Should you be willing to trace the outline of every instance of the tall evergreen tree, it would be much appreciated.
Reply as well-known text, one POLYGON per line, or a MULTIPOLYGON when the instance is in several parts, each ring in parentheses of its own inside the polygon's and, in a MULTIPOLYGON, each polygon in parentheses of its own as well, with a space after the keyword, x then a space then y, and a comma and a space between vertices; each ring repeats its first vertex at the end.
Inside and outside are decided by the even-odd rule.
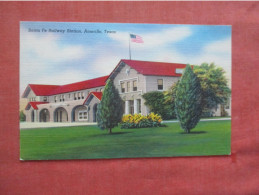
POLYGON ((199 80, 193 72, 193 71, 190 65, 187 65, 181 78, 177 86, 175 97, 175 109, 176 115, 178 119, 180 122, 182 129, 184 129, 186 133, 190 133, 190 130, 196 126, 200 119, 202 111, 201 100, 202 102, 202 93, 201 86, 199 80))
POLYGON ((102 99, 97 109, 97 122, 98 126, 102 129, 107 129, 110 134, 112 133, 112 128, 113 128, 118 125, 119 121, 120 122, 123 115, 123 102, 119 95, 118 91, 113 84, 112 80, 108 80, 104 89, 102 99))

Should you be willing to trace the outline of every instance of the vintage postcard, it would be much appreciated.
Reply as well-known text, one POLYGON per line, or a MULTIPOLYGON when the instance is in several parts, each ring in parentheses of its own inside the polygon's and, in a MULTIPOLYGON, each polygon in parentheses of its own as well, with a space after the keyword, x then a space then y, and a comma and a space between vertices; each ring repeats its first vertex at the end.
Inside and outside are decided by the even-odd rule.
POLYGON ((225 25, 192 25, 170 24, 94 23, 56 22, 20 22, 20 160, 90 159, 125 158, 227 155, 231 154, 231 26, 225 25))

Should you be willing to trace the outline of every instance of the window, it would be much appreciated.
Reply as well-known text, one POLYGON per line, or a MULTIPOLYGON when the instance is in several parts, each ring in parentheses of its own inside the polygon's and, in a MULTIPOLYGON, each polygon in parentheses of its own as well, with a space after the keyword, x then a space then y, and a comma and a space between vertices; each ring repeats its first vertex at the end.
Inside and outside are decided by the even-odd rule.
POLYGON ((129 114, 134 114, 134 101, 133 100, 129 100, 129 114))
POLYGON ((74 100, 77 100, 77 96, 75 92, 74 95, 74 100))
POLYGON ((133 91, 137 91, 137 81, 135 79, 133 82, 133 91))
POLYGON ((96 92, 98 92, 98 89, 96 89, 96 92))
POLYGON ((81 99, 81 94, 82 93, 78 92, 78 99, 81 99))
POLYGON ((47 101, 47 97, 43 97, 43 101, 46 102, 47 101))
POLYGON ((54 101, 57 102, 57 96, 54 96, 54 101))
POLYGON ((177 74, 183 74, 183 70, 185 69, 181 69, 177 68, 176 71, 177 74))
POLYGON ((127 82, 127 88, 126 92, 129 92, 130 90, 130 82, 127 82))
POLYGON ((65 101, 65 96, 63 94, 61 97, 62 101, 65 101))
POLYGON ((71 95, 72 94, 68 94, 68 99, 70 99, 71 95))
POLYGON ((163 79, 159 79, 157 80, 158 84, 158 90, 163 90, 163 79))
POLYGON ((29 98, 29 101, 32 102, 36 101, 36 98, 34 96, 33 98, 29 98))
POLYGON ((82 110, 78 112, 78 119, 79 121, 86 120, 88 119, 87 115, 87 111, 86 110, 82 110))
POLYGON ((141 99, 137 99, 137 107, 138 113, 141 113, 141 99))
POLYGON ((35 99, 37 98, 33 97, 28 99, 30 100, 28 101, 33 102, 37 100, 35 99))
POLYGON ((100 91, 103 92, 103 88, 100 88, 100 91))
POLYGON ((62 100, 62 98, 60 94, 59 97, 60 103, 62 100))
POLYGON ((84 99, 84 94, 85 93, 81 92, 81 98, 84 99))
POLYGON ((125 83, 123 82, 121 82, 121 92, 124 93, 125 93, 125 83))

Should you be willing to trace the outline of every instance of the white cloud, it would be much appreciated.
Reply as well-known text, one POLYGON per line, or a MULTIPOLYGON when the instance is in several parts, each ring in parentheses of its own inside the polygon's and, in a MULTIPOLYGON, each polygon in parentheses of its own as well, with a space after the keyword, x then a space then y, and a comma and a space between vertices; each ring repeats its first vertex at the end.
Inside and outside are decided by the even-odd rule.
MULTIPOLYGON (((27 32, 23 29, 21 29, 20 38, 20 44, 21 58, 26 57, 27 54, 33 54, 34 58, 38 58, 40 60, 44 60, 56 62, 63 62, 69 60, 80 59, 84 57, 89 52, 81 45, 68 45, 62 46, 62 44, 58 35, 50 34, 48 34, 48 33, 44 35, 35 33, 31 33, 27 32)), ((25 60, 27 59, 22 59, 25 60)))
POLYGON ((218 40, 220 41, 215 41, 206 45, 202 50, 201 54, 194 59, 195 63, 200 64, 203 62, 207 62, 209 63, 213 62, 218 66, 223 67, 226 72, 229 77, 230 77, 231 73, 231 38, 226 38, 228 39, 218 40))
POLYGON ((205 46, 204 49, 205 52, 209 52, 222 53, 230 53, 231 51, 231 38, 227 38, 227 39, 216 41, 205 46))
MULTIPOLYGON (((153 47, 162 47, 165 45, 177 42, 189 37, 192 33, 189 27, 174 27, 169 29, 161 30, 156 32, 139 34, 142 38, 144 42, 143 44, 133 43, 131 45, 136 48, 143 49, 153 49, 153 47)), ((126 32, 118 32, 115 34, 110 34, 109 37, 114 40, 115 40, 121 43, 121 46, 128 47, 129 41, 129 34, 126 32)))
POLYGON ((93 75, 98 75, 102 76, 109 75, 113 70, 119 62, 122 58, 123 60, 123 55, 120 55, 119 51, 117 54, 115 51, 111 51, 109 52, 104 54, 100 57, 94 60, 91 67, 88 68, 92 71, 93 71, 93 75))
POLYGON ((54 72, 56 73, 42 74, 40 78, 36 79, 35 80, 36 83, 39 84, 61 85, 68 84, 85 80, 90 76, 85 72, 74 70, 64 70, 66 71, 54 72))
POLYGON ((62 43, 58 35, 52 35, 47 33, 44 35, 35 33, 31 33, 27 32, 23 29, 21 29, 20 36, 20 91, 23 92, 23 91, 29 83, 42 84, 63 84, 87 79, 86 78, 86 75, 80 71, 76 71, 73 62, 74 61, 83 59, 89 55, 91 51, 82 45, 74 44, 68 44, 62 43), (67 66, 65 70, 64 71, 64 66, 67 66), (71 64, 70 68, 68 63, 71 64))
MULTIPOLYGON (((91 78, 91 74, 90 76, 87 71, 84 72, 76 70, 67 70, 55 72, 51 71, 38 73, 34 74, 30 74, 30 72, 28 75, 23 77, 20 86, 20 93, 21 95, 29 83, 32 84, 40 84, 57 85, 61 85, 68 84, 81 81, 86 80, 89 78, 91 78)), ((23 74, 26 75, 26 74, 27 73, 23 74)))

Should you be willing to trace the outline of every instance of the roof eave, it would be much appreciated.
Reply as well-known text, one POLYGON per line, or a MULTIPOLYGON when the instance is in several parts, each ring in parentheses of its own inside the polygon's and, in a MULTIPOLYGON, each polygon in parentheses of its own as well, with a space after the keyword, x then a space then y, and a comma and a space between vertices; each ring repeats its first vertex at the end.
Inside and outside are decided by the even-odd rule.
POLYGON ((30 89, 31 90, 32 90, 30 86, 30 84, 28 84, 21 97, 23 98, 27 98, 28 94, 26 97, 25 95, 26 91, 30 89))

